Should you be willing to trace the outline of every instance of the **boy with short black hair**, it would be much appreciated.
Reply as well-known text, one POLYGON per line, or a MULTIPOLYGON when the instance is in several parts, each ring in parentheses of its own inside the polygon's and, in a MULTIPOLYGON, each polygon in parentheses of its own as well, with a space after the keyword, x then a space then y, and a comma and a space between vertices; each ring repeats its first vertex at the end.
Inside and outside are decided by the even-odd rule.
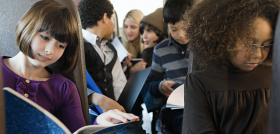
MULTIPOLYGON (((114 28, 114 8, 109 0, 81 0, 78 6, 78 9, 80 16, 83 29, 82 29, 84 41, 86 68, 88 72, 99 88, 104 95, 98 94, 88 88, 88 95, 89 103, 99 106, 103 112, 114 109, 118 109, 125 112, 124 108, 116 102, 122 91, 127 81, 122 69, 119 59, 118 59, 116 50, 108 40, 110 39, 114 28)), ((94 119, 90 121, 93 123, 94 119)))
MULTIPOLYGON (((187 47, 190 40, 186 38, 183 24, 182 17, 186 9, 190 8, 193 4, 193 0, 168 0, 165 4, 163 10, 163 15, 165 23, 166 23, 171 34, 170 38, 166 39, 159 44, 155 47, 153 56, 152 69, 144 86, 147 87, 151 94, 155 99, 164 99, 166 100, 173 91, 175 89, 182 84, 184 84, 187 75, 188 69, 188 58, 187 47)), ((161 120, 165 129, 171 132, 176 133, 181 133, 182 127, 183 111, 182 109, 176 110, 172 110, 163 106, 160 115, 161 120)))

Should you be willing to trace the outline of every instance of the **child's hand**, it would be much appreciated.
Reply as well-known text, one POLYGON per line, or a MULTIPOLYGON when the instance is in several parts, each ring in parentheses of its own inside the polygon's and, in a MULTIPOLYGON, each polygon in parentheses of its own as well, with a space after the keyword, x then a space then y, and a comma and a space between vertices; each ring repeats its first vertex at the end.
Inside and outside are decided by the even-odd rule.
POLYGON ((160 87, 159 91, 168 98, 170 95, 174 90, 174 89, 170 87, 172 86, 176 83, 173 81, 163 81, 161 84, 161 89, 160 87))
POLYGON ((128 53, 126 58, 125 56, 125 58, 122 62, 124 66, 128 66, 131 67, 132 65, 131 61, 132 57, 133 56, 129 53, 128 53))
POLYGON ((143 61, 140 61, 133 66, 130 70, 130 74, 140 71, 146 68, 147 63, 146 62, 142 60, 143 61))
POLYGON ((139 117, 132 114, 125 113, 120 111, 116 109, 112 110, 107 111, 109 112, 104 112, 104 113, 98 116, 96 120, 98 125, 111 125, 121 123, 125 123, 129 121, 127 120, 134 121, 139 121, 139 117))

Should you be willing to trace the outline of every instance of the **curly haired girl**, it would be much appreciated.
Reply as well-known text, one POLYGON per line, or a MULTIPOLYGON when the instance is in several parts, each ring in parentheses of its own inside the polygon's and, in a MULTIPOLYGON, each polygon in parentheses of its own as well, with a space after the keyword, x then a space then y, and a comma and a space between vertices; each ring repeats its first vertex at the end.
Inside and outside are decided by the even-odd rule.
POLYGON ((268 102, 270 94, 271 72, 271 62, 274 30, 279 9, 279 1, 273 0, 208 0, 202 2, 188 11, 184 16, 187 24, 187 37, 190 37, 191 41, 189 48, 194 54, 194 60, 196 65, 195 69, 201 71, 196 71, 187 76, 185 88, 185 102, 183 126, 183 133, 231 133, 235 134, 244 133, 266 133, 267 129, 268 102))

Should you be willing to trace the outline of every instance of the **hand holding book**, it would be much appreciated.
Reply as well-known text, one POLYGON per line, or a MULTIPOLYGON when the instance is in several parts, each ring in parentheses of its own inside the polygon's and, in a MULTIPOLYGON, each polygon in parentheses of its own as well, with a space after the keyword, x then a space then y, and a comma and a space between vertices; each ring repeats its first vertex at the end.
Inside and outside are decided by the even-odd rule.
POLYGON ((96 120, 99 126, 100 125, 112 125, 121 123, 125 123, 129 121, 139 121, 139 117, 132 114, 122 112, 117 109, 113 109, 115 110, 109 110, 109 111, 102 114, 98 116, 96 120))

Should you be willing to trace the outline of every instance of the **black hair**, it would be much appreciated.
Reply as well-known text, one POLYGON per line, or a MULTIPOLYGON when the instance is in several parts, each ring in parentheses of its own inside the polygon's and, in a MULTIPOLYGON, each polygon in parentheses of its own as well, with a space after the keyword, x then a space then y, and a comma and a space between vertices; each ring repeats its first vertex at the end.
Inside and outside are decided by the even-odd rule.
MULTIPOLYGON (((144 30, 147 26, 147 30, 150 31, 150 30, 154 32, 156 32, 154 33, 158 36, 158 40, 154 41, 154 43, 159 43, 167 37, 168 36, 153 26, 147 23, 143 22, 142 23, 141 21, 139 30, 142 36, 144 32, 144 30)), ((143 39, 142 42, 143 44, 143 39)))
POLYGON ((104 14, 107 13, 107 17, 110 18, 114 12, 114 8, 110 1, 111 0, 81 0, 78 6, 78 10, 80 15, 82 26, 83 29, 90 28, 94 26, 97 26, 97 22, 101 20, 104 14))
POLYGON ((166 24, 169 23, 173 24, 173 25, 183 19, 182 18, 182 17, 186 10, 187 9, 189 9, 193 4, 193 0, 168 0, 165 4, 163 8, 163 17, 166 24))

